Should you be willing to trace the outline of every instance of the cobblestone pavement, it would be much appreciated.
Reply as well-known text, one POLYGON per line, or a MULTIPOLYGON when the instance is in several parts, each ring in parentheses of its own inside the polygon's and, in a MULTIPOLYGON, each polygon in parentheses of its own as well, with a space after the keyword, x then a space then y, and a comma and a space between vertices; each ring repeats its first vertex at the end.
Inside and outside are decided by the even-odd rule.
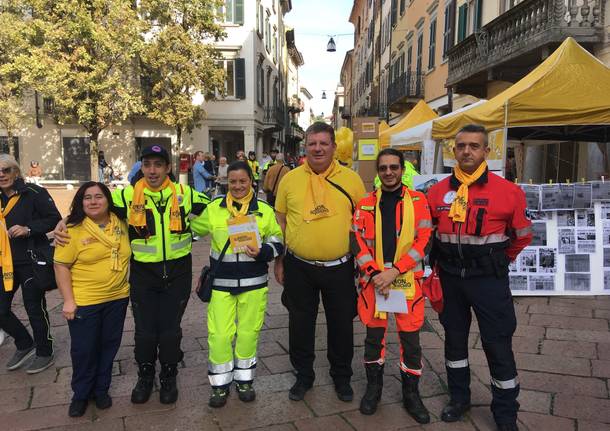
MULTIPOLYGON (((0 349, 0 429, 13 431, 42 429, 63 430, 250 430, 377 430, 495 430, 489 407, 490 400, 489 375, 476 324, 472 328, 470 342, 471 348, 473 408, 461 422, 447 425, 439 420, 440 411, 446 402, 446 376, 443 361, 443 332, 436 315, 430 308, 426 309, 427 320, 421 335, 425 366, 421 389, 425 403, 432 413, 432 423, 423 427, 417 424, 402 409, 398 365, 398 338, 392 334, 388 339, 388 359, 382 403, 376 415, 367 418, 358 412, 358 403, 366 385, 362 363, 364 328, 357 320, 354 325, 355 338, 354 377, 355 400, 350 403, 341 402, 335 397, 326 357, 326 328, 324 315, 319 313, 316 346, 316 386, 308 392, 303 402, 290 401, 286 393, 294 381, 288 356, 287 312, 280 302, 281 287, 271 282, 265 325, 260 337, 256 387, 258 400, 249 404, 241 403, 233 391, 226 407, 215 411, 207 406, 209 387, 207 380, 207 346, 204 305, 193 295, 183 319, 183 348, 186 354, 179 373, 179 401, 174 405, 166 406, 159 403, 156 390, 148 404, 134 405, 129 401, 130 392, 136 380, 136 366, 133 359, 134 321, 128 312, 122 344, 116 359, 111 390, 114 406, 101 412, 92 403, 83 418, 68 418, 67 409, 71 396, 70 383, 71 371, 67 325, 61 315, 61 299, 57 291, 47 295, 56 350, 56 361, 54 367, 31 377, 22 370, 9 372, 4 367, 14 349, 10 338, 0 349)), ((608 380, 610 376, 610 297, 515 298, 519 326, 513 340, 521 385, 520 428, 538 431, 593 431, 610 430, 610 406, 608 380)), ((197 271, 207 260, 209 242, 201 241, 194 246, 194 264, 197 271)), ((70 194, 53 192, 58 204, 65 211, 70 194)), ((18 294, 13 307, 20 318, 28 320, 18 294)))

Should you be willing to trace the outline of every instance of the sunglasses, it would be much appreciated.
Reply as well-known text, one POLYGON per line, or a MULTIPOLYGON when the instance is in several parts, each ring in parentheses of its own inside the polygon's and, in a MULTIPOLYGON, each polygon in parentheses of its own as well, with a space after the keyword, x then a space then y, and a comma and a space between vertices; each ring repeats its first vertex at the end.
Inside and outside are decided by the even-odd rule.
POLYGON ((388 169, 392 171, 396 171, 400 170, 401 166, 398 164, 392 164, 390 165, 382 165, 378 166, 378 171, 380 172, 384 172, 388 170, 388 169))
POLYGON ((0 172, 5 175, 9 175, 12 171, 12 169, 11 167, 8 167, 4 168, 0 168, 0 172))

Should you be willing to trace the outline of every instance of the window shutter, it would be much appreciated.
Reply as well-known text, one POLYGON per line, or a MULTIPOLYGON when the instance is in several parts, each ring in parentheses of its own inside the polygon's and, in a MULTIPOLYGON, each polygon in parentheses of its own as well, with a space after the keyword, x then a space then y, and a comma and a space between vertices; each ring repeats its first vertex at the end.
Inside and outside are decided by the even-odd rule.
POLYGON ((482 10, 483 4, 482 0, 476 0, 475 2, 474 19, 474 26, 473 31, 477 31, 481 28, 482 20, 482 10))
POLYGON ((391 19, 391 25, 394 26, 397 22, 397 7, 398 9, 397 1, 399 0, 392 0, 391 19))
POLYGON ((235 4, 234 19, 234 23, 239 25, 243 25, 244 23, 244 4, 243 0, 234 0, 235 4))
POLYGON ((245 69, 245 58, 239 58, 235 60, 236 97, 236 98, 241 99, 246 99, 246 92, 245 69))
POLYGON ((465 39, 466 35, 467 27, 467 16, 468 18, 467 9, 467 4, 463 4, 459 9, 458 14, 458 43, 465 39))
POLYGON ((455 1, 451 1, 447 6, 445 10, 445 28, 443 50, 443 57, 446 58, 448 50, 452 48, 454 43, 455 38, 454 34, 455 30, 455 1))

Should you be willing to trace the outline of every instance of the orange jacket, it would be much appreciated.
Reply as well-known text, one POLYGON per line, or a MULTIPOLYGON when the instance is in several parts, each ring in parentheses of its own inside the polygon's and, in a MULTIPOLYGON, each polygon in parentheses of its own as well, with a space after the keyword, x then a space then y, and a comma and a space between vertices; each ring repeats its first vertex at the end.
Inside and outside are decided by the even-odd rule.
MULTIPOLYGON (((370 278, 381 271, 375 260, 375 210, 378 190, 369 194, 358 203, 353 219, 351 248, 360 269, 360 284, 364 287, 369 282, 370 278)), ((423 261, 432 232, 432 223, 428 203, 423 193, 411 190, 403 186, 402 193, 403 199, 406 192, 412 200, 414 208, 415 232, 412 248, 395 263, 394 267, 402 274, 413 270, 416 279, 423 277, 423 261)), ((402 226, 403 203, 402 199, 396 207, 396 231, 399 236, 402 226)))

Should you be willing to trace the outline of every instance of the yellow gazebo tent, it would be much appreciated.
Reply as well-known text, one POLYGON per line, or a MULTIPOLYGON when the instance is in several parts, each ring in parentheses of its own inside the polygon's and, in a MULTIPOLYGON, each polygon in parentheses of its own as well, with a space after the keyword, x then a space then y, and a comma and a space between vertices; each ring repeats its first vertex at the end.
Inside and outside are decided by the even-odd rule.
POLYGON ((392 127, 383 129, 382 129, 381 125, 386 122, 381 122, 379 129, 379 147, 382 149, 390 146, 390 137, 395 134, 403 131, 438 117, 438 116, 429 106, 425 101, 420 100, 410 112, 405 117, 392 127))
POLYGON ((461 114, 433 122, 432 138, 437 139, 453 138, 462 126, 471 123, 483 125, 490 131, 518 127, 610 125, 610 69, 583 48, 572 38, 567 38, 551 55, 529 74, 515 84, 485 103, 461 114))

